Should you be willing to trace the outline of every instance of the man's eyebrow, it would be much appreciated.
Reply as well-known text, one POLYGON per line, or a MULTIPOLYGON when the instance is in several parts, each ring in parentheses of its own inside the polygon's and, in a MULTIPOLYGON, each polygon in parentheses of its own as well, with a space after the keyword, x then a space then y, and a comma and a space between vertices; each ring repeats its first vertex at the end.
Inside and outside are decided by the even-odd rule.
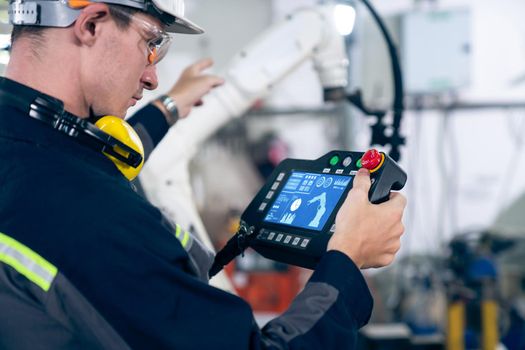
POLYGON ((149 24, 143 27, 146 29, 146 35, 148 38, 149 39, 154 39, 162 36, 163 31, 157 26, 148 22, 145 22, 149 24))
POLYGON ((147 40, 153 40, 159 38, 160 36, 158 32, 150 30, 147 30, 145 34, 146 41, 147 40))

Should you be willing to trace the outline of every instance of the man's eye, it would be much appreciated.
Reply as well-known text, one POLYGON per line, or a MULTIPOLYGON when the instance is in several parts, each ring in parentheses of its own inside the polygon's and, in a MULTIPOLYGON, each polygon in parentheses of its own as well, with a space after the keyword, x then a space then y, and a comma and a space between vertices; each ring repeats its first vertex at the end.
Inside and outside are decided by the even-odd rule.
POLYGON ((149 43, 150 48, 152 48, 159 47, 162 43, 163 39, 162 37, 158 37, 150 40, 149 43))

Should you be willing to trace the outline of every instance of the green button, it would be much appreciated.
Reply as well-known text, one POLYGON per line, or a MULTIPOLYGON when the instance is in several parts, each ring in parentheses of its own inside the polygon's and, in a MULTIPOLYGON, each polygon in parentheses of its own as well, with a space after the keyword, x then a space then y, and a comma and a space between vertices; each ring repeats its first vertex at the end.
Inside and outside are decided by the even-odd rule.
POLYGON ((336 155, 334 155, 330 160, 330 165, 334 166, 338 164, 340 160, 340 157, 336 155))
POLYGON ((362 168, 362 161, 360 158, 356 163, 356 164, 358 168, 362 168))

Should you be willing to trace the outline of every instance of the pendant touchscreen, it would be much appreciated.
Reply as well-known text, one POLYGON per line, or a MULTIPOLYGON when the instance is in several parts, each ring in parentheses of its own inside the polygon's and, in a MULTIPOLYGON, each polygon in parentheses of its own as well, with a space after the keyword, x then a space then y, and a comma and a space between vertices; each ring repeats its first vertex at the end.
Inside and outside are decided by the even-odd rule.
POLYGON ((268 211, 264 221, 270 223, 275 223, 300 228, 318 231, 322 230, 352 179, 352 177, 348 176, 299 172, 292 172, 287 181, 268 211))
POLYGON ((361 166, 369 169, 372 185, 368 196, 372 203, 379 203, 388 200, 391 190, 400 190, 406 183, 406 173, 386 154, 373 150, 365 152, 332 151, 316 160, 287 159, 279 164, 241 216, 240 230, 216 256, 215 262, 210 274, 217 273, 225 265, 246 248, 251 247, 265 257, 281 262, 309 268, 314 268, 326 250, 329 239, 335 231, 335 219, 338 211, 351 189, 354 177, 361 166))

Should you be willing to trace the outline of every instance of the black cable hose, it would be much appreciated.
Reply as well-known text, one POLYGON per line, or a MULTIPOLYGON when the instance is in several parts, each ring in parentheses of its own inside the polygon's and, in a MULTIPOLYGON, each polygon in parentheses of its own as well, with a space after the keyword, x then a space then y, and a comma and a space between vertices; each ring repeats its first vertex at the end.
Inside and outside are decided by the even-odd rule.
MULTIPOLYGON (((388 30, 383 21, 375 9, 368 0, 361 0, 370 12, 380 29, 388 48, 389 56, 390 54, 394 85, 393 118, 393 125, 392 123, 393 132, 388 141, 387 141, 391 146, 390 156, 396 161, 398 161, 400 157, 399 147, 404 144, 405 140, 401 135, 399 131, 403 117, 403 113, 405 108, 404 101, 404 86, 401 68, 397 49, 388 30)), ((377 123, 381 122, 379 119, 377 123)))

